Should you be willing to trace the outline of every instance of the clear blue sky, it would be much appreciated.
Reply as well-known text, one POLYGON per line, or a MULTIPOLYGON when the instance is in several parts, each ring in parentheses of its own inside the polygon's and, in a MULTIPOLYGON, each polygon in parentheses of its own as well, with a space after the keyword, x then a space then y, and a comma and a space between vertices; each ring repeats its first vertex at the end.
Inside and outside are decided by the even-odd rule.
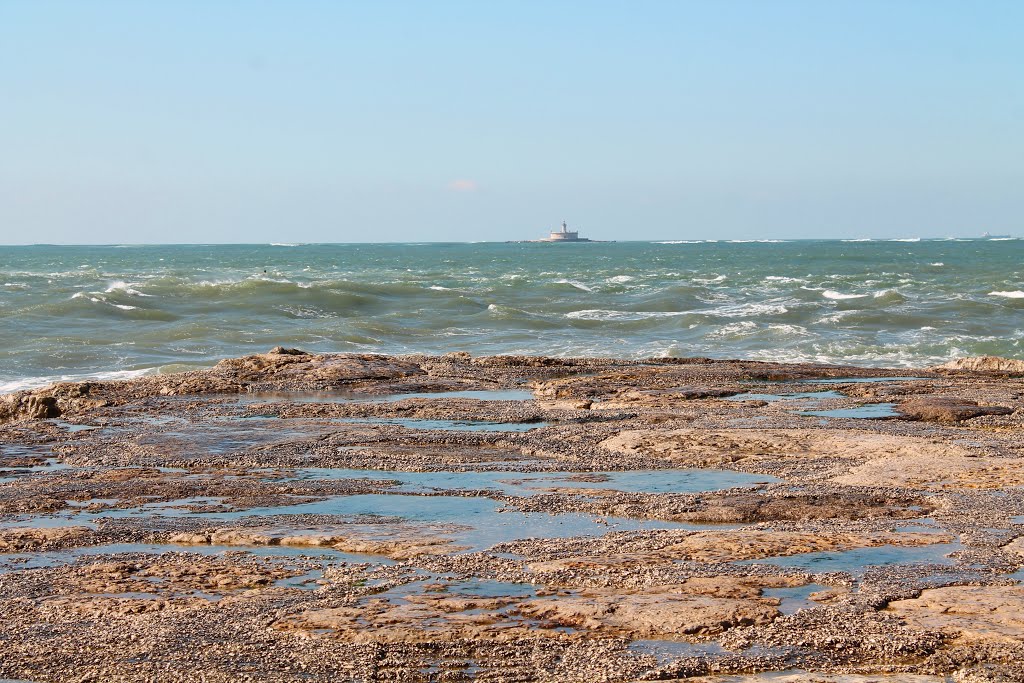
POLYGON ((1024 233, 1024 1, 846 0, 487 1, 100 1, 0 0, 0 243, 53 243, 494 240, 533 238, 565 217, 592 238, 621 239, 974 235, 987 231, 1024 233))

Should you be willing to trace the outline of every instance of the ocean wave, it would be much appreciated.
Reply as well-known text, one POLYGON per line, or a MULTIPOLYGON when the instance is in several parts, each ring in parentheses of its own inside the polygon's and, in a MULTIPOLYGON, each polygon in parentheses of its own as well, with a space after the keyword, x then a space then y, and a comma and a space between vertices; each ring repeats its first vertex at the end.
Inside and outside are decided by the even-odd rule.
POLYGON ((920 242, 922 238, 895 238, 887 240, 890 242, 900 242, 913 243, 920 242))
POLYGON ((675 317, 688 314, 688 311, 630 311, 595 309, 584 309, 563 314, 565 318, 583 320, 622 321, 630 321, 660 318, 675 317))
POLYGON ((14 380, 0 381, 0 394, 45 387, 60 382, 105 381, 127 380, 155 373, 158 369, 152 368, 147 369, 121 370, 93 373, 26 377, 14 380))
POLYGON ((806 327, 800 325, 784 324, 769 324, 767 328, 770 331, 784 337, 806 337, 813 336, 806 327))
POLYGON ((708 336, 714 338, 745 336, 749 335, 757 331, 758 327, 757 323, 750 321, 741 321, 743 322, 730 323, 722 326, 710 332, 708 336))
POLYGON ((857 238, 853 239, 844 239, 840 242, 853 243, 868 242, 872 242, 875 240, 871 238, 857 238))
POLYGON ((822 296, 828 299, 837 300, 860 299, 869 296, 865 294, 847 294, 832 290, 825 290, 822 294, 822 296))
POLYGON ((617 275, 619 276, 614 276, 607 279, 607 282, 611 283, 622 284, 633 281, 635 279, 633 276, 625 275, 617 275))
POLYGON ((989 293, 989 296, 996 296, 1006 298, 1024 298, 1024 291, 1018 290, 1012 291, 993 291, 989 293))
POLYGON ((134 289, 137 283, 127 283, 123 281, 115 281, 110 283, 104 293, 110 293, 123 292, 133 296, 148 297, 153 296, 134 289))
POLYGON ((703 284, 713 284, 723 282, 728 279, 726 275, 722 274, 724 275, 719 275, 713 278, 693 278, 692 282, 703 284))
POLYGON ((775 302, 766 302, 762 303, 755 303, 737 304, 722 306, 713 309, 703 310, 694 312, 707 314, 720 317, 750 317, 764 315, 780 315, 788 313, 789 309, 781 303, 775 302))
POLYGON ((654 242, 655 244, 668 245, 691 244, 699 244, 704 242, 701 240, 672 240, 670 241, 662 241, 654 242))
POLYGON ((593 292, 593 289, 575 280, 563 279, 554 280, 554 284, 563 284, 568 285, 576 289, 587 292, 593 292))

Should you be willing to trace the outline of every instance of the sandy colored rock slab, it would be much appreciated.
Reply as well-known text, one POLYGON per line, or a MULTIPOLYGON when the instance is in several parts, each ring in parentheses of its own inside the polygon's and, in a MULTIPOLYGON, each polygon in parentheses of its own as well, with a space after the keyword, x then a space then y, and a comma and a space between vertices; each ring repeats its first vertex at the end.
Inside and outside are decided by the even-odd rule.
POLYGON ((787 556, 816 552, 848 550, 858 548, 890 545, 910 547, 950 542, 953 537, 943 534, 916 533, 842 534, 819 534, 808 532, 780 532, 741 529, 732 531, 712 531, 695 533, 679 543, 667 547, 660 552, 675 558, 703 562, 727 562, 787 556))
POLYGON ((1024 360, 1012 359, 994 356, 980 356, 955 359, 929 369, 939 371, 946 370, 1003 374, 1024 374, 1024 360))
POLYGON ((11 528, 0 530, 0 552, 12 553, 38 550, 53 545, 72 543, 89 535, 91 531, 88 527, 80 526, 70 527, 38 528, 11 528))
POLYGON ((682 429, 678 430, 627 430, 602 442, 603 447, 615 452, 660 457, 683 466, 694 467, 718 466, 742 461, 833 460, 853 463, 846 472, 828 479, 833 483, 850 486, 870 486, 887 485, 926 490, 963 488, 986 489, 1024 485, 1024 459, 983 456, 955 444, 932 438, 870 433, 855 430, 751 429, 715 430, 682 429))
POLYGON ((85 566, 62 582, 67 586, 83 593, 100 594, 158 593, 163 597, 195 591, 218 592, 268 588, 277 580, 293 576, 297 573, 265 563, 247 562, 234 562, 223 558, 188 555, 131 562, 100 562, 85 566))
POLYGON ((853 468, 846 474, 835 477, 830 481, 839 484, 853 486, 875 486, 882 484, 924 490, 971 489, 999 489, 1007 487, 1024 486, 1024 458, 1011 458, 948 456, 928 452, 922 453, 880 457, 853 468))
POLYGON ((780 614, 771 601, 752 598, 721 597, 690 593, 684 586, 676 590, 670 587, 639 592, 588 590, 575 595, 536 599, 520 604, 518 608, 521 614, 558 625, 638 638, 700 636, 716 634, 737 626, 769 623, 780 614))
POLYGON ((957 644, 990 642, 1017 643, 1024 641, 1024 586, 956 586, 923 591, 919 598, 892 602, 887 609, 900 615, 909 624, 921 629, 940 630, 957 638, 957 644))
POLYGON ((614 452, 655 456, 689 467, 708 467, 750 459, 756 460, 841 458, 869 460, 886 457, 897 458, 924 455, 935 457, 965 456, 965 449, 933 439, 871 433, 854 430, 762 429, 734 429, 722 430, 689 428, 676 430, 628 430, 603 441, 601 446, 614 452))
POLYGON ((524 638, 566 638, 565 634, 500 611, 514 601, 508 599, 492 598, 461 599, 453 596, 429 596, 421 595, 397 603, 381 597, 348 606, 306 610, 277 620, 273 628, 284 631, 326 631, 343 641, 353 643, 424 643, 447 642, 469 639, 477 641, 506 641, 524 638))
POLYGON ((978 417, 989 415, 1008 415, 1014 412, 1013 408, 995 405, 980 405, 977 401, 952 397, 926 397, 916 398, 901 402, 898 406, 898 412, 908 419, 949 424, 953 424, 978 417))
POLYGON ((708 582, 627 592, 603 589, 538 598, 418 594, 401 599, 373 598, 350 606, 306 610, 279 620, 274 627, 283 630, 329 630, 341 638, 355 642, 435 642, 466 638, 481 640, 508 640, 516 638, 576 638, 585 633, 639 638, 652 637, 671 638, 719 633, 735 626, 768 623, 779 615, 774 600, 759 598, 759 588, 726 579, 726 589, 717 589, 708 582))
POLYGON ((184 532, 171 535, 168 542, 182 545, 275 546, 329 548, 343 552, 377 555, 397 560, 404 560, 424 555, 441 555, 464 549, 452 544, 448 538, 426 536, 386 539, 369 539, 351 535, 338 535, 330 533, 290 534, 276 530, 222 528, 199 532, 184 532))

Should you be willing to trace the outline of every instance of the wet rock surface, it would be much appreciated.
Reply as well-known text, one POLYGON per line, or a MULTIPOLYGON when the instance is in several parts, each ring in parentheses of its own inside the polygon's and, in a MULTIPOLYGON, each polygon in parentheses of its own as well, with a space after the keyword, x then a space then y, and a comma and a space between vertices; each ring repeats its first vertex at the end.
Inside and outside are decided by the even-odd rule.
POLYGON ((1024 681, 1021 569, 1024 564, 1024 392, 1017 360, 969 360, 907 375, 906 371, 692 359, 632 361, 516 357, 317 355, 281 346, 265 354, 223 361, 209 370, 115 382, 65 383, 0 399, 0 678, 42 681, 558 680, 845 681, 1024 681), (894 403, 900 414, 886 419, 859 419, 858 407, 894 403))

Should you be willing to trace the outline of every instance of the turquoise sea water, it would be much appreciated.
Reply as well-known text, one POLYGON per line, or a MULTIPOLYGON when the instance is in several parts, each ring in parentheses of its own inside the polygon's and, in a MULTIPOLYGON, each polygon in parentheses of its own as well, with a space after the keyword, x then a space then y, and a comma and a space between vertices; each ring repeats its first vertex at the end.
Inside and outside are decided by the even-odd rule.
POLYGON ((1024 242, 1017 240, 923 240, 919 241, 641 242, 570 244, 479 243, 475 244, 137 246, 0 246, 0 392, 64 378, 113 377, 207 366, 221 358, 262 351, 280 343, 315 351, 392 353, 468 351, 475 355, 511 353, 638 358, 662 356, 735 357, 768 360, 840 362, 869 366, 925 366, 957 356, 991 354, 1024 358, 1024 242))

